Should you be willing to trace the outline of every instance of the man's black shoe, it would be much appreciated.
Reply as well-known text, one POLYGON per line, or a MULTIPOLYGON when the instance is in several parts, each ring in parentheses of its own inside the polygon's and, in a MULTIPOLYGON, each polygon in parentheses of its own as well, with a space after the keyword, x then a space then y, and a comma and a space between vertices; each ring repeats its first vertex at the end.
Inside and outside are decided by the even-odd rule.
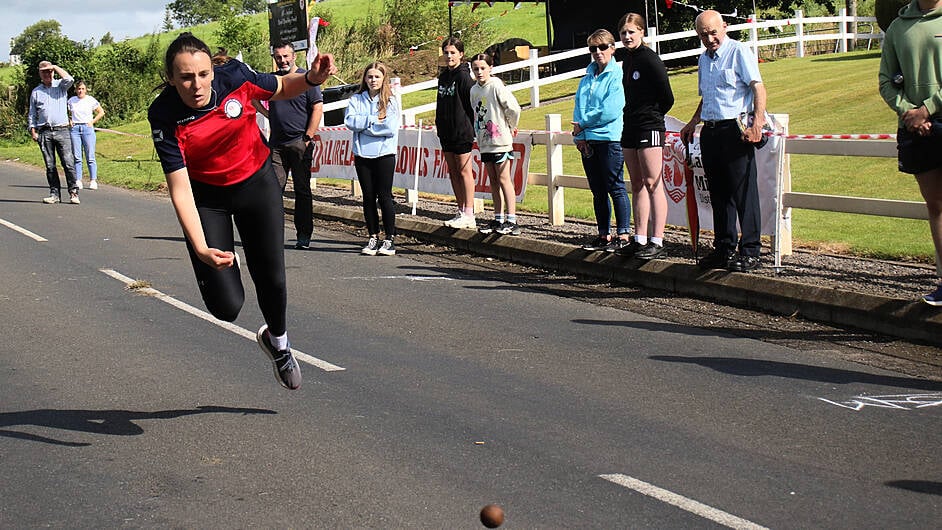
POLYGON ((714 249, 707 255, 699 260, 698 267, 703 270, 714 269, 727 269, 736 256, 734 252, 722 249, 714 249))
POLYGON ((740 255, 729 263, 728 270, 735 272, 749 272, 757 269, 760 265, 760 258, 757 256, 748 256, 740 255))

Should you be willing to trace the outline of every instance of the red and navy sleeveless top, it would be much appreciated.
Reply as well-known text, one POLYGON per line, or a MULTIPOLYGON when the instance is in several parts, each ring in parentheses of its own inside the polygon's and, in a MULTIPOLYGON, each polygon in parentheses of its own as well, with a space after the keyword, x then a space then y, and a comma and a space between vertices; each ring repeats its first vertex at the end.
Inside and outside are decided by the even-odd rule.
POLYGON ((148 114, 153 139, 164 173, 169 173, 185 167, 191 179, 211 185, 224 186, 236 184, 248 178, 262 167, 271 152, 262 139, 256 121, 256 111, 250 102, 254 99, 267 100, 273 96, 277 88, 277 78, 272 74, 258 73, 240 61, 231 60, 226 64, 215 67, 210 104, 200 109, 193 109, 185 105, 174 87, 166 86, 149 107, 148 114))

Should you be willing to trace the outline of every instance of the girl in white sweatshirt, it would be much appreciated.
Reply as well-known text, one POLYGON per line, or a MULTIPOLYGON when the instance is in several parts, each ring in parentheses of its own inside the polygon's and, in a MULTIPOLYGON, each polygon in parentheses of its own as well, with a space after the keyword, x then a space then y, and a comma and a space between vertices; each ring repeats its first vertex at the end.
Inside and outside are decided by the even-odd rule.
POLYGON ((470 93, 471 105, 474 110, 473 124, 480 153, 489 178, 495 215, 495 219, 480 229, 481 233, 496 233, 519 235, 520 230, 517 224, 515 211, 516 193, 510 175, 513 139, 516 134, 521 108, 512 93, 499 78, 491 77, 492 59, 488 54, 478 54, 471 60, 471 70, 477 81, 471 88, 470 93))

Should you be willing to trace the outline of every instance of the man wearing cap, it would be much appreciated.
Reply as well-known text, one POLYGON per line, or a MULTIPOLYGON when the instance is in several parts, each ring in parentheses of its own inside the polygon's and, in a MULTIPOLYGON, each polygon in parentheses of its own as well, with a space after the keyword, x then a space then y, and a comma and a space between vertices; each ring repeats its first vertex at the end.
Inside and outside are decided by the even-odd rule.
POLYGON ((56 165, 55 157, 57 152, 65 173, 71 204, 79 204, 79 191, 72 151, 67 107, 68 91, 74 82, 72 76, 62 68, 47 61, 41 61, 38 66, 41 83, 32 90, 29 103, 28 126, 33 140, 38 142, 43 156, 50 193, 42 202, 49 204, 61 203, 61 182, 56 165), (54 73, 58 75, 60 79, 54 79, 54 73))

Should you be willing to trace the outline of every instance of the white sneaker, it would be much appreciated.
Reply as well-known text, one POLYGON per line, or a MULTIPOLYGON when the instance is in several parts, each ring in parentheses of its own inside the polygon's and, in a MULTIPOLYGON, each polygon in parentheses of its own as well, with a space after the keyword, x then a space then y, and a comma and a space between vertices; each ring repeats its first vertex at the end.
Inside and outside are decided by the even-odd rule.
POLYGON ((97 180, 91 180, 88 187, 89 190, 96 190, 98 189, 98 185, 97 180))
POLYGON ((79 190, 85 189, 84 188, 83 181, 80 179, 79 178, 76 182, 76 185, 79 190))
POLYGON ((444 225, 448 227, 456 228, 455 223, 460 222, 464 216, 463 212, 459 212, 452 218, 444 222, 444 225))
POLYGON ((445 223, 448 227, 459 229, 477 229, 476 218, 472 215, 467 215, 462 213, 445 223))
POLYGON ((79 198, 78 193, 72 192, 74 193, 70 193, 70 197, 69 202, 71 204, 75 204, 77 205, 81 203, 81 202, 79 198))

